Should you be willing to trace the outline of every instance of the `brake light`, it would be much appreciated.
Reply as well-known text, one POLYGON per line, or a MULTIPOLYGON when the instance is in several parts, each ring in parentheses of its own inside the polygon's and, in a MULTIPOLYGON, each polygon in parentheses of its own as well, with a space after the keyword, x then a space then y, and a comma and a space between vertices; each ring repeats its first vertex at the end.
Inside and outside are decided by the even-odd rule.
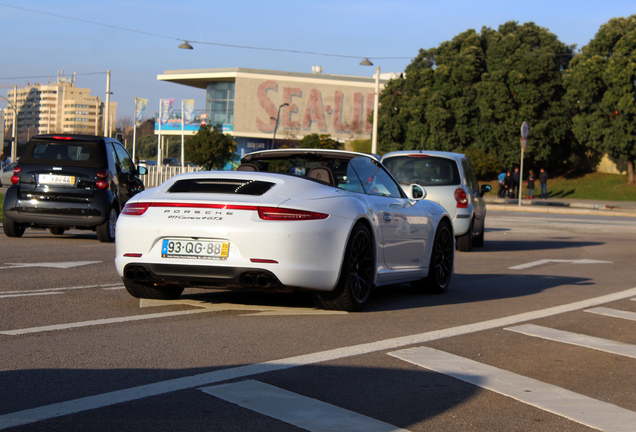
POLYGON ((464 189, 463 188, 459 188, 455 191, 454 195, 457 205, 458 208, 464 208, 468 207, 468 197, 464 189))
POLYGON ((124 215, 136 216, 143 215, 151 204, 152 203, 127 203, 121 213, 124 215))
POLYGON ((257 211, 261 219, 266 220, 276 220, 280 221, 287 220, 316 220, 325 219, 330 215, 322 213, 292 209, 268 207, 261 207, 246 205, 210 204, 194 203, 161 202, 127 203, 122 212, 123 215, 137 216, 142 215, 146 212, 149 207, 178 208, 213 209, 234 210, 257 211))
POLYGON ((96 173, 96 176, 101 179, 106 179, 108 176, 108 172, 104 170, 101 170, 96 173))
POLYGON ((328 218, 328 214, 306 211, 291 209, 280 208, 264 207, 259 207, 258 209, 259 217, 264 220, 316 220, 328 218))
POLYGON ((19 173, 21 172, 21 167, 19 166, 15 166, 12 170, 13 174, 10 180, 12 184, 16 184, 19 183, 20 179, 19 173))
POLYGON ((72 140, 72 137, 64 136, 53 136, 52 138, 56 140, 72 140))

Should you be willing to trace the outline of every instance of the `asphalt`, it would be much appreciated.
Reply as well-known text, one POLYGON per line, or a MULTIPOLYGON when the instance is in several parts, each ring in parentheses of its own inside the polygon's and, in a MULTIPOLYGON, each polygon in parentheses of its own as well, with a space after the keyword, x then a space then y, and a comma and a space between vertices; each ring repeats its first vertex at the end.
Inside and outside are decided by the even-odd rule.
MULTIPOLYGON (((636 217, 636 201, 604 201, 573 199, 554 198, 542 199, 536 198, 532 200, 522 199, 520 204, 518 199, 510 199, 498 198, 490 193, 483 196, 488 210, 519 212, 528 212, 562 214, 593 215, 611 216, 632 217, 636 217)), ((0 189, 0 194, 6 193, 7 186, 3 185, 0 189)))

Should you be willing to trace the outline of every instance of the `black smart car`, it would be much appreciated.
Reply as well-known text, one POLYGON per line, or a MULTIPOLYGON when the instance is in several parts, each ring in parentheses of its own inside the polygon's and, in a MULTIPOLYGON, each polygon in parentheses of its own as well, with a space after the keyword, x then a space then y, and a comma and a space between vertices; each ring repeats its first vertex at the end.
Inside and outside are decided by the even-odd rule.
POLYGON ((52 234, 60 235, 70 228, 96 230, 97 238, 103 242, 112 242, 115 238, 115 228, 118 215, 126 202, 134 195, 145 188, 138 175, 147 173, 144 167, 137 169, 124 146, 117 140, 107 137, 85 135, 57 134, 35 136, 29 142, 17 165, 13 169, 12 184, 5 193, 3 227, 5 235, 9 237, 21 237, 27 227, 48 228, 52 234))

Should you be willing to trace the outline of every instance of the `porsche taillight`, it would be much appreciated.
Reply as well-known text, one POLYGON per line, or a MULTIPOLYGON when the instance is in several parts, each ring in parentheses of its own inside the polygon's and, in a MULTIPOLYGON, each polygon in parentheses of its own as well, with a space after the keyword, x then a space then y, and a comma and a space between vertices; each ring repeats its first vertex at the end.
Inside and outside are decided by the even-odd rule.
POLYGON ((137 216, 143 215, 151 204, 152 203, 127 203, 122 211, 122 215, 137 216))
POLYGON ((457 188, 455 192, 454 196, 457 203, 457 208, 467 208, 468 206, 468 197, 464 189, 462 188, 457 188))
POLYGON ((271 221, 287 221, 310 220, 317 220, 326 219, 329 215, 324 213, 285 208, 269 207, 261 207, 246 205, 209 204, 191 203, 163 202, 139 202, 137 203, 127 203, 122 211, 122 215, 137 216, 143 215, 149 207, 176 208, 211 209, 224 210, 249 211, 257 211, 260 219, 271 221))
POLYGON ((280 221, 285 220, 315 220, 326 219, 329 215, 323 213, 291 209, 271 207, 259 207, 258 209, 259 217, 264 220, 276 220, 280 221))

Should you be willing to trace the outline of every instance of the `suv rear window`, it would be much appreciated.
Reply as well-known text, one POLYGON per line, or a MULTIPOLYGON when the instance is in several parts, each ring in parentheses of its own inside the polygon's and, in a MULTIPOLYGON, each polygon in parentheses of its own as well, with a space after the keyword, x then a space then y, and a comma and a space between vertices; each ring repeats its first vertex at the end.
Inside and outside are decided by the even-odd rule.
POLYGON ((97 168, 105 167, 106 163, 106 156, 103 143, 88 141, 71 140, 65 141, 59 140, 41 140, 33 139, 28 145, 23 155, 20 159, 20 163, 51 165, 77 166, 97 168))
POLYGON ((460 176, 457 164, 454 160, 446 158, 431 156, 399 156, 386 159, 382 162, 401 184, 409 184, 416 183, 423 186, 448 186, 461 184, 460 176))

